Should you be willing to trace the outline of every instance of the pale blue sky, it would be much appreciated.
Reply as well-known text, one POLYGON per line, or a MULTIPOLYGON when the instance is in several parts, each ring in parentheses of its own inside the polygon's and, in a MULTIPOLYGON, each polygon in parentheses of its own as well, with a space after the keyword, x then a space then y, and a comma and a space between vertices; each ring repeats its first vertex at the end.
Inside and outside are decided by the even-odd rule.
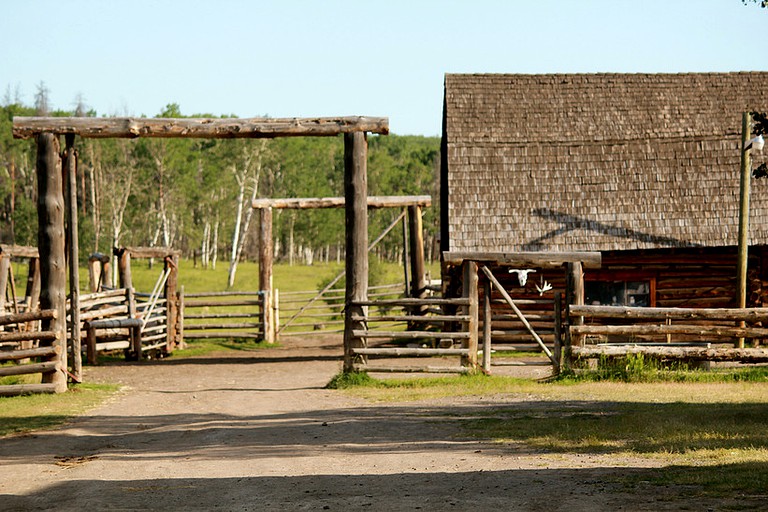
POLYGON ((0 10, 0 94, 18 89, 24 101, 31 105, 37 84, 45 81, 53 108, 71 109, 78 94, 101 115, 157 115, 167 103, 178 102, 184 115, 203 113, 282 117, 355 115, 388 116, 392 133, 438 135, 440 131, 444 73, 665 72, 768 70, 768 45, 764 45, 768 10, 736 0, 586 0, 358 1, 336 0, 317 1, 69 0, 4 1, 0 10))

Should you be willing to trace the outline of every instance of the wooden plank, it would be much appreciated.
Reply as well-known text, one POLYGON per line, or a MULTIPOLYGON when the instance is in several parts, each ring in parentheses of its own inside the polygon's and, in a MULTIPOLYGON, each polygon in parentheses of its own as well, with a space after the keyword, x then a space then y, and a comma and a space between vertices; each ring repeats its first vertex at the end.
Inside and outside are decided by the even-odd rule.
MULTIPOLYGON (((52 133, 40 133, 37 137, 37 153, 36 168, 37 182, 38 246, 41 256, 40 261, 41 283, 40 309, 52 309, 57 311, 56 318, 42 321, 42 330, 58 333, 54 345, 66 343, 66 271, 63 184, 61 161, 59 155, 60 149, 58 140, 52 133)), ((57 392, 64 392, 67 388, 67 377, 61 372, 43 373, 43 383, 54 385, 57 392)), ((57 357, 63 368, 67 368, 67 351, 63 349, 57 357)))
POLYGON ((757 363, 768 362, 768 349, 744 348, 716 348, 694 347, 676 347, 629 345, 598 345, 596 346, 573 347, 574 356, 580 358, 613 357, 624 357, 630 354, 635 355, 639 354, 670 359, 710 361, 730 361, 748 363, 757 363))
POLYGON ((203 301, 199 300, 193 301, 191 300, 186 302, 186 307, 205 307, 228 306, 260 306, 264 303, 262 299, 255 300, 232 300, 210 301, 203 301))
POLYGON ((169 247, 134 247, 128 246, 123 249, 129 252, 132 259, 139 259, 164 258, 169 256, 173 257, 177 257, 181 254, 179 250, 175 250, 169 247))
POLYGON ((24 364, 0 367, 0 377, 38 373, 49 373, 56 372, 59 367, 59 361, 47 361, 40 363, 24 364))
POLYGON ((623 326, 609 325, 576 325, 569 327, 573 336, 598 335, 624 335, 628 336, 641 335, 664 335, 668 334, 677 335, 724 337, 764 338, 768 337, 768 328, 745 328, 733 326, 710 326, 688 325, 655 325, 645 324, 643 325, 627 325, 623 326))
POLYGON ((164 138, 269 138, 295 136, 329 136, 365 132, 388 134, 389 130, 388 118, 356 116, 342 117, 294 118, 186 118, 182 119, 166 118, 104 118, 70 117, 55 118, 47 117, 17 117, 13 119, 13 138, 28 138, 44 132, 55 134, 77 134, 84 138, 134 138, 141 137, 164 138))
POLYGON ((432 305, 448 305, 467 306, 471 303, 468 298, 449 298, 445 299, 441 298, 425 298, 421 299, 409 298, 402 298, 398 299, 383 299, 372 301, 364 301, 360 300, 352 301, 351 304, 358 306, 409 306, 432 305))
POLYGON ((454 367, 424 366, 390 366, 368 365, 355 365, 354 371, 376 373, 467 373, 471 370, 469 368, 460 366, 454 367))
POLYGON ((141 327, 143 323, 141 319, 135 318, 123 318, 121 319, 104 319, 88 322, 86 328, 100 329, 119 328, 124 328, 141 327))
POLYGON ((359 329, 361 330, 354 330, 352 334, 357 337, 364 338, 386 338, 409 339, 467 339, 471 336, 469 332, 451 332, 445 333, 429 331, 383 331, 359 329))
POLYGON ((26 258, 39 258, 39 252, 37 247, 4 244, 0 244, 0 253, 7 255, 11 257, 26 258))
POLYGON ((458 265, 465 261, 475 261, 479 263, 510 265, 525 268, 560 268, 566 263, 581 262, 585 268, 601 268, 601 253, 597 252, 515 252, 503 253, 481 252, 452 252, 448 251, 443 253, 444 263, 450 265, 458 265))
POLYGON ((590 305, 571 305, 569 315, 574 316, 580 316, 596 318, 614 318, 660 320, 672 319, 683 320, 699 319, 703 320, 744 321, 751 322, 768 321, 768 308, 658 308, 590 305))
POLYGON ((9 396, 16 396, 30 394, 53 393, 58 392, 57 384, 53 383, 43 383, 39 384, 28 384, 6 385, 0 385, 0 396, 4 397, 9 396))
MULTIPOLYGON (((259 332, 241 332, 223 331, 221 332, 186 332, 184 337, 191 339, 217 339, 230 338, 239 339, 237 338, 246 339, 263 339, 263 334, 259 332)), ((188 325, 184 328, 188 329, 188 325)))
POLYGON ((185 327, 187 331, 213 329, 256 329, 261 330, 263 325, 262 321, 257 323, 211 323, 191 324, 187 324, 185 327))
MULTIPOLYGON (((255 199, 252 203, 252 208, 299 209, 345 208, 345 197, 323 197, 321 198, 279 198, 275 199, 265 198, 255 199)), ((426 207, 431 206, 431 196, 425 195, 418 195, 414 196, 369 196, 367 199, 367 206, 370 209, 389 208, 396 208, 414 206, 426 207)))
POLYGON ((358 321, 377 322, 408 322, 412 321, 427 322, 468 322, 470 317, 467 315, 436 315, 432 316, 410 315, 386 315, 384 316, 369 316, 365 317, 361 316, 353 316, 354 320, 358 321))
POLYGON ((352 352, 356 354, 373 355, 406 356, 438 356, 461 355, 465 355, 469 354, 469 349, 463 348, 458 349, 436 348, 354 348, 352 352))

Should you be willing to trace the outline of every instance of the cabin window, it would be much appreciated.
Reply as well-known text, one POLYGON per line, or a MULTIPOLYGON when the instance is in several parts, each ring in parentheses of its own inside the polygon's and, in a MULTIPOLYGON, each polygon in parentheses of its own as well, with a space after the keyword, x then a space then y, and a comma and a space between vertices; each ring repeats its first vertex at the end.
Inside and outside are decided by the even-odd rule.
POLYGON ((607 305, 618 306, 647 307, 652 306, 651 281, 597 281, 585 282, 585 304, 590 305, 607 305))

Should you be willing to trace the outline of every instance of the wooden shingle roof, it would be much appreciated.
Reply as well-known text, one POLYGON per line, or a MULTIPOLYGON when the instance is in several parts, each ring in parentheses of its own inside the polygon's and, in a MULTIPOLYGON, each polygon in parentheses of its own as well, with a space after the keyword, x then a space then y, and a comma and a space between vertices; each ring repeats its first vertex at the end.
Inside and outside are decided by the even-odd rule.
MULTIPOLYGON (((455 251, 588 251, 737 245, 741 119, 742 111, 768 111, 768 72, 739 73, 644 74, 445 75, 442 196, 444 249, 455 251)), ((768 180, 752 180, 751 243, 768 244, 768 180)), ((754 154, 755 165, 766 160, 766 155, 754 154)))

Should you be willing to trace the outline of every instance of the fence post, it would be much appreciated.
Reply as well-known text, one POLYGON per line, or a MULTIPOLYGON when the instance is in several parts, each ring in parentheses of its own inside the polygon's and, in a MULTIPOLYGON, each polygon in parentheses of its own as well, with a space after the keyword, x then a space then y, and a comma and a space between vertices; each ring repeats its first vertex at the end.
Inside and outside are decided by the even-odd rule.
POLYGON ((274 327, 274 341, 278 341, 277 338, 277 334, 280 328, 279 302, 279 289, 275 288, 272 302, 273 310, 273 314, 272 319, 274 327))
POLYGON ((492 287, 490 280, 486 277, 483 281, 484 294, 483 309, 483 369, 486 374, 491 374, 491 369, 492 319, 492 309, 491 305, 492 287))
POLYGON ((182 349, 186 347, 184 340, 184 286, 182 285, 177 293, 177 329, 176 331, 178 347, 182 349))
POLYGON ((571 370, 573 367, 573 358, 572 349, 574 342, 578 346, 583 344, 584 337, 580 336, 574 341, 571 335, 570 326, 583 325, 584 317, 571 317, 570 310, 571 305, 583 305, 584 301, 584 286, 582 265, 581 262, 571 262, 566 264, 566 307, 567 325, 564 364, 566 370, 571 370))
POLYGON ((165 282, 164 297, 166 300, 166 319, 167 325, 166 352, 170 353, 175 349, 176 341, 177 305, 175 300, 177 291, 178 273, 178 256, 171 254, 164 257, 164 272, 168 272, 168 277, 165 282))
POLYGON ((346 271, 344 345, 344 357, 343 372, 354 372, 354 362, 361 357, 353 355, 353 349, 366 346, 365 339, 353 336, 353 331, 366 328, 366 322, 353 320, 353 316, 367 316, 367 306, 353 305, 354 302, 367 300, 368 279, 368 233, 367 188, 367 141, 365 132, 344 133, 344 155, 345 229, 346 251, 345 265, 346 271))
POLYGON ((562 296, 561 292, 557 291, 554 294, 554 348, 553 353, 555 361, 554 368, 554 375, 560 374, 562 362, 562 347, 563 343, 562 336, 562 296))
POLYGON ((42 329, 57 332, 57 338, 52 344, 61 349, 56 370, 43 374, 43 383, 53 384, 56 392, 63 392, 67 390, 66 370, 67 366, 66 333, 66 272, 63 179, 61 160, 59 154, 60 147, 58 138, 50 133, 42 133, 37 136, 37 154, 36 167, 38 199, 37 203, 38 223, 38 245, 40 257, 41 283, 40 309, 52 309, 56 311, 55 318, 43 321, 42 329))
POLYGON ((469 306, 463 306, 469 316, 469 321, 464 325, 470 336, 463 340, 462 347, 469 349, 469 354, 462 356, 461 366, 467 367, 471 370, 476 369, 477 365, 478 333, 478 318, 479 314, 478 287, 478 266, 477 262, 466 260, 463 265, 463 298, 469 299, 469 306))
POLYGON ((274 343, 275 330, 272 312, 273 264, 272 215, 272 207, 259 208, 260 216, 259 243, 259 289, 264 292, 262 297, 263 303, 262 309, 263 321, 263 335, 265 343, 274 343))
POLYGON ((10 255, 0 252, 0 313, 5 313, 5 305, 10 269, 11 268, 10 255))

